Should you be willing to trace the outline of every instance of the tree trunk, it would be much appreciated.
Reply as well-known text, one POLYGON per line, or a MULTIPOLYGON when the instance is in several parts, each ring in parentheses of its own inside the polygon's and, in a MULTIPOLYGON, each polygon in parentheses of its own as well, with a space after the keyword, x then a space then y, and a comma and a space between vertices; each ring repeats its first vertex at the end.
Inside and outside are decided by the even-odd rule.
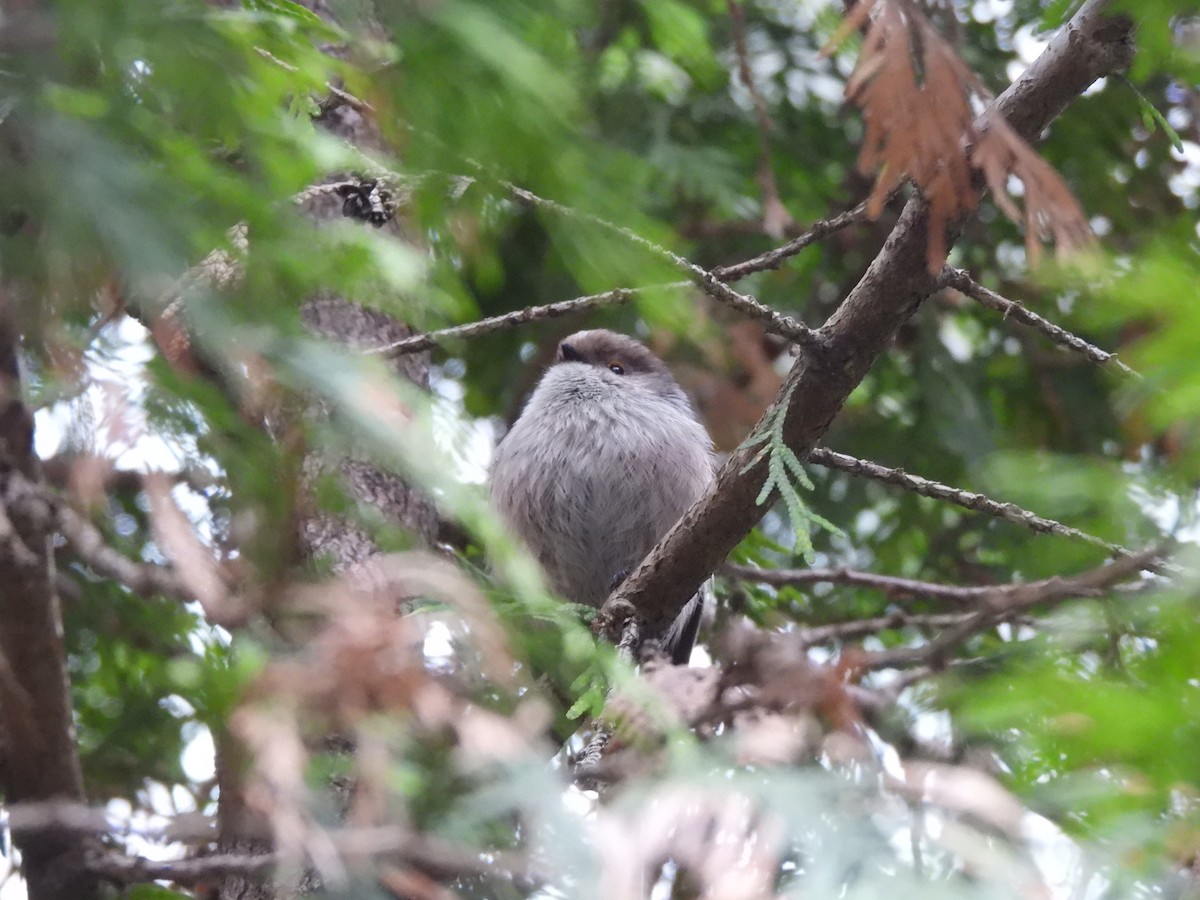
MULTIPOLYGON (((82 803, 85 798, 73 724, 69 680, 66 667, 62 625, 51 551, 51 507, 41 492, 42 480, 33 448, 34 416, 22 400, 19 357, 20 339, 13 325, 12 293, 1 298, 0 317, 0 581, 4 586, 0 604, 0 725, 4 737, 2 771, 5 801, 9 804, 60 801, 82 803)), ((14 826, 13 838, 22 855, 22 866, 30 900, 57 900, 68 897, 88 900, 98 896, 98 882, 84 867, 85 842, 78 834, 54 830, 23 830, 14 826)))

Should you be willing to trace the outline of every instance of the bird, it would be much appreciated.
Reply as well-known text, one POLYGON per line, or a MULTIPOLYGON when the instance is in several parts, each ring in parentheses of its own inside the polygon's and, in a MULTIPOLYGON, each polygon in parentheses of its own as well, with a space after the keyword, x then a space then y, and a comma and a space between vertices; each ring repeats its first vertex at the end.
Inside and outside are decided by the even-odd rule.
MULTIPOLYGON (((566 601, 597 608, 694 502, 712 489, 716 461, 711 438, 667 366, 645 345, 630 336, 603 328, 576 332, 559 342, 554 360, 542 376, 513 425, 497 446, 491 469, 490 494, 494 508, 532 552, 541 565, 553 590, 566 601)), ((663 649, 676 665, 688 662, 703 611, 700 593, 688 602, 664 635, 658 635, 663 649)))

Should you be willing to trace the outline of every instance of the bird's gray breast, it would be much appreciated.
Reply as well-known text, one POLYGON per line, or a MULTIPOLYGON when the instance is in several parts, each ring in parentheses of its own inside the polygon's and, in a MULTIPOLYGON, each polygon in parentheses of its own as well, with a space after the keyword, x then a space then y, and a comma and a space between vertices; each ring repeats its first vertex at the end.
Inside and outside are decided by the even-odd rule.
POLYGON ((636 565, 685 510, 707 489, 712 477, 711 441, 682 398, 668 398, 634 387, 581 377, 553 379, 553 370, 538 388, 525 411, 499 447, 493 471, 493 492, 498 504, 538 557, 556 590, 574 602, 598 606, 608 594, 614 577, 636 565))

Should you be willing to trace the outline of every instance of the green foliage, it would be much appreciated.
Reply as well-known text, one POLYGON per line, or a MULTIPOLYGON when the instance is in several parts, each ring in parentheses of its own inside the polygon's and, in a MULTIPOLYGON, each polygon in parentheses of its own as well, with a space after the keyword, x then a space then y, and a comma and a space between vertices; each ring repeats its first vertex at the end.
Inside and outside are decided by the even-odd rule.
POLYGON ((202 626, 197 616, 180 608, 174 601, 148 602, 107 581, 89 578, 78 602, 67 606, 65 625, 70 639, 69 656, 80 749, 90 794, 98 798, 129 796, 139 790, 147 779, 169 784, 183 781, 180 765, 185 725, 198 719, 193 705, 204 700, 205 693, 170 662, 197 659, 189 647, 189 636, 202 626))
MULTIPOLYGON (((482 490, 447 460, 447 442, 480 468, 472 427, 511 420, 555 341, 575 327, 604 326, 655 337, 675 361, 701 359, 740 400, 744 372, 706 362, 731 319, 683 292, 653 292, 637 303, 464 341, 435 358, 436 403, 381 361, 312 337, 298 311, 312 295, 337 292, 422 330, 603 290, 678 280, 675 269, 589 217, 599 216, 710 267, 749 257, 778 243, 761 232, 763 144, 785 205, 801 224, 856 203, 866 188, 853 170, 862 123, 840 107, 842 61, 817 56, 836 22, 836 4, 746 2, 747 46, 771 126, 763 134, 737 74, 727 6, 708 1, 473 0, 381 4, 378 20, 364 21, 347 2, 334 26, 290 0, 248 0, 240 6, 188 0, 60 0, 50 44, 6 49, 0 91, 0 271, 18 292, 41 434, 65 433, 56 452, 96 451, 129 466, 200 468, 216 483, 187 495, 187 515, 267 615, 232 638, 172 599, 137 597, 63 553, 65 637, 84 772, 91 799, 134 798, 154 782, 212 801, 180 761, 201 728, 220 735, 257 675, 287 653, 272 601, 280 584, 328 577, 326 564, 298 565, 296 522, 315 510, 348 516, 387 551, 410 547, 412 536, 349 496, 334 472, 301 498, 309 454, 366 460, 418 483, 469 536, 473 574, 521 675, 518 689, 472 681, 472 703, 503 718, 535 701, 547 706, 534 728, 568 732, 631 679, 610 648, 599 647, 578 612, 549 597, 538 570, 488 512, 482 490), (188 270, 218 248, 240 263, 240 278, 186 295, 186 318, 205 377, 106 323, 115 308, 152 320, 188 270), (294 202, 313 182, 380 170, 393 173, 409 243, 346 220, 313 227, 294 202), (333 83, 372 107, 383 135, 355 150, 323 129, 330 119, 359 113, 324 106, 333 83), (573 213, 523 207, 510 197, 510 182, 566 205, 573 213), (122 400, 96 399, 101 372, 122 400), (284 416, 315 400, 323 415, 284 416), (230 234, 244 223, 249 250, 230 234)), ((1117 3, 1140 19, 1133 83, 1099 87, 1057 120, 1041 150, 1063 173, 1102 233, 1096 269, 1028 271, 1020 233, 987 202, 955 251, 954 264, 1135 366, 1144 378, 1124 380, 971 303, 945 296, 926 302, 852 396, 822 443, 1022 506, 1129 547, 1169 533, 1194 541, 1200 377, 1195 161, 1196 52, 1175 36, 1191 4, 1117 3)), ((952 712, 953 731, 996 750, 1021 798, 1088 846, 1130 851, 1103 860, 1105 877, 1139 879, 1143 894, 1197 834, 1195 590, 1184 587, 1087 601, 1003 633, 993 630, 967 643, 942 691, 905 693, 899 731, 952 712)), ((806 562, 960 585, 1072 574, 1100 563, 1100 551, 858 478, 806 466, 783 440, 783 402, 743 444, 765 468, 763 526, 741 544, 735 559, 782 566, 806 562)), ((878 802, 883 767, 808 764, 743 766, 733 733, 703 744, 667 728, 660 770, 640 776, 599 814, 616 833, 631 832, 671 790, 744 791, 801 848, 781 889, 830 896, 1012 894, 1002 873, 1029 863, 992 840, 986 873, 940 845, 921 868, 896 847, 909 844, 908 809, 878 802)), ((386 797, 428 833, 499 851, 516 847, 547 863, 551 891, 574 897, 596 883, 603 860, 539 743, 473 769, 463 764, 447 723, 425 730, 414 711, 363 727, 390 753, 386 797)), ((855 283, 888 234, 888 212, 739 285, 770 306, 819 326, 855 283)), ((721 586, 727 606, 770 628, 946 611, 938 602, 849 587, 721 586)), ((1004 86, 1023 38, 1070 15, 1075 2, 959 5, 962 53, 990 87, 1004 86)), ((164 557, 140 495, 127 491, 94 512, 109 542, 131 559, 155 564, 164 557)), ((900 624, 865 639, 866 650, 915 646, 932 635, 900 624)), ((478 630, 448 626, 457 664, 468 670, 478 630)), ((455 622, 457 605, 419 600, 411 614, 455 622)), ((467 896, 520 896, 516 887, 462 884, 467 896)), ((307 774, 313 786, 344 770, 318 756, 307 774)), ((179 896, 143 885, 128 897, 179 896)))
POLYGON ((756 501, 756 505, 763 506, 775 492, 784 503, 794 534, 794 551, 808 561, 812 561, 814 554, 812 542, 808 533, 811 526, 823 528, 839 536, 843 534, 838 527, 814 512, 805 504, 798 491, 797 486, 811 492, 815 487, 795 453, 786 443, 783 430, 791 395, 789 391, 775 406, 773 410, 763 421, 761 427, 744 441, 741 450, 763 445, 742 470, 747 471, 767 459, 767 473, 756 501))
POLYGON ((1194 808, 1180 799, 1200 778, 1194 750, 1197 739, 1197 692, 1194 675, 1200 662, 1193 637, 1197 622, 1194 593, 1173 591, 1120 599, 1104 609, 1072 608, 1055 617, 1043 638, 1022 647, 999 677, 961 683, 949 694, 965 728, 998 737, 1013 768, 1013 782, 1044 812, 1078 833, 1131 846, 1139 837, 1134 824, 1144 828, 1158 818, 1174 829, 1200 827, 1194 808))
POLYGON ((177 900, 181 897, 185 897, 189 895, 174 891, 152 884, 143 884, 130 887, 122 896, 127 900, 177 900))
POLYGON ((1152 133, 1160 127, 1168 138, 1173 149, 1180 154, 1184 152, 1183 142, 1179 134, 1166 120, 1158 109, 1145 96, 1130 84, 1130 89, 1135 92, 1142 111, 1143 124, 1147 131, 1152 133))

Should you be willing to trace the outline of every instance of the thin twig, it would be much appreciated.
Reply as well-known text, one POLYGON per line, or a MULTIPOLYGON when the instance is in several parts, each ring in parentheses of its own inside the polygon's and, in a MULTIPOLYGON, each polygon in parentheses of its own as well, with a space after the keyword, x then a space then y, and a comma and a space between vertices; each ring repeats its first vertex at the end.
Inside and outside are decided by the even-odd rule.
POLYGON ((86 857, 85 864, 88 870, 109 881, 125 885, 163 880, 184 886, 189 886, 223 877, 234 876, 252 880, 263 878, 280 863, 280 853, 240 854, 230 853, 176 860, 163 861, 107 852, 95 852, 86 857))
POLYGON ((824 583, 867 588, 882 591, 892 600, 922 597, 953 602, 959 604, 969 604, 996 590, 998 586, 986 585, 964 586, 930 582, 843 568, 781 569, 763 569, 728 563, 721 570, 721 574, 734 579, 773 586, 800 586, 824 583))
POLYGON ((777 239, 783 236, 793 220, 780 198, 771 158, 769 137, 772 125, 763 98, 754 80, 750 65, 745 36, 745 12, 740 0, 727 0, 727 6, 730 16, 734 48, 737 59, 739 77, 750 95, 756 119, 759 147, 759 158, 755 176, 763 193, 763 228, 768 235, 777 239))
POLYGON ((591 214, 578 211, 557 202, 543 198, 511 183, 501 182, 515 199, 529 206, 551 210, 557 213, 589 222, 619 235, 645 250, 666 260, 685 273, 711 298, 763 323, 767 331, 784 337, 804 347, 821 343, 821 339, 815 331, 796 319, 778 312, 751 296, 739 293, 731 288, 716 274, 699 266, 628 228, 591 214))
MULTIPOLYGON (((398 825, 373 827, 347 827, 327 832, 331 846, 346 859, 395 858, 439 878, 452 878, 464 875, 506 879, 523 886, 535 887, 545 879, 521 854, 468 848, 416 833, 398 825)), ((282 861, 279 853, 228 853, 170 861, 158 861, 99 851, 90 854, 84 863, 90 871, 118 883, 170 880, 188 886, 215 875, 233 874, 259 878, 282 861)), ((18 833, 88 834, 120 836, 141 833, 153 839, 176 835, 173 824, 146 831, 113 821, 105 810, 81 804, 61 801, 13 804, 9 809, 10 829, 18 833)), ((204 829, 203 843, 211 842, 212 829, 204 829)), ((189 821, 196 817, 190 814, 179 817, 188 823, 186 829, 194 830, 189 821)))
MULTIPOLYGON (((116 468, 110 460, 84 453, 65 452, 41 461, 42 473, 47 482, 60 491, 70 490, 72 482, 72 476, 76 466, 95 467, 99 469, 99 480, 104 488, 120 492, 140 492, 144 487, 146 473, 136 469, 116 468)), ((179 484, 185 485, 192 491, 203 493, 217 486, 220 482, 217 476, 200 466, 190 466, 169 474, 179 484)))
MULTIPOLYGON (((449 340, 467 339, 521 325, 584 312, 600 307, 623 305, 647 289, 631 289, 614 290, 536 307, 531 307, 461 325, 410 337, 364 351, 368 354, 380 354, 390 358, 430 350, 449 340)), ((674 290, 691 287, 691 283, 682 281, 655 286, 655 290, 674 290)))
MULTIPOLYGON (((922 596, 965 604, 986 601, 988 610, 1010 608, 1011 614, 1002 616, 1002 620, 1009 620, 1032 605, 1052 600, 1103 596, 1111 587, 1109 583, 1084 580, 1089 576, 1070 578, 1055 577, 1031 582, 978 586, 959 586, 926 582, 845 569, 763 569, 731 564, 723 567, 722 574, 741 580, 776 586, 795 586, 818 583, 831 583, 872 588, 885 591, 892 600, 899 596, 922 596)), ((857 638, 904 627, 950 629, 975 621, 978 612, 913 615, 901 609, 869 619, 857 619, 812 626, 798 631, 800 642, 806 647, 838 640, 857 638)), ((1153 554, 1145 557, 1146 567, 1153 567, 1153 554)), ((1099 570, 1109 576, 1115 571, 1110 568, 1099 570)), ((1121 559, 1136 559, 1137 555, 1121 559)), ((1118 578, 1122 570, 1115 570, 1118 578)))
POLYGON ((330 97, 320 103, 320 109, 322 113, 326 113, 340 106, 346 106, 367 117, 372 117, 375 113, 375 109, 372 104, 359 98, 330 82, 326 82, 326 87, 330 93, 330 97))
POLYGON ((778 247, 743 262, 714 269, 713 274, 723 282, 733 282, 757 272, 777 269, 788 259, 798 254, 812 244, 851 225, 866 220, 866 204, 862 203, 831 218, 814 222, 805 232, 778 247))
MULTIPOLYGON (((471 849, 420 835, 399 827, 349 828, 328 833, 333 845, 343 857, 350 859, 397 859, 438 879, 447 880, 464 876, 509 881, 525 889, 535 889, 546 880, 517 854, 471 849)), ((217 877, 233 875, 251 879, 263 878, 283 861, 281 853, 225 853, 168 861, 160 861, 114 853, 94 852, 84 862, 90 871, 119 885, 167 880, 183 885, 193 885, 217 877)))
MULTIPOLYGON (((338 106, 347 106, 366 116, 374 116, 375 108, 369 103, 358 98, 341 88, 328 81, 324 84, 332 96, 319 104, 322 113, 327 112, 338 106)), ((299 71, 297 67, 277 57, 262 47, 255 47, 256 52, 262 57, 290 73, 295 73, 299 71)))
POLYGON ((1020 303, 1008 299, 978 283, 964 270, 947 267, 942 270, 938 280, 939 287, 951 287, 988 308, 1001 313, 1006 319, 1010 318, 1040 332, 1056 344, 1081 355, 1097 365, 1104 366, 1109 365, 1130 377, 1141 379, 1141 374, 1117 358, 1116 354, 1105 351, 1029 310, 1020 303))
POLYGON ((140 596, 147 597, 162 595, 186 602, 196 599, 170 567, 135 562, 108 544, 100 530, 58 498, 54 498, 52 505, 56 529, 68 542, 79 559, 100 575, 114 579, 140 596))
POLYGON ((974 617, 975 613, 951 613, 916 615, 909 614, 902 610, 897 610, 889 614, 868 619, 856 619, 808 627, 798 632, 799 643, 805 648, 826 643, 864 637, 904 627, 944 629, 954 626, 974 617))
POLYGON ((895 648, 868 654, 856 663, 867 669, 896 668, 927 664, 935 669, 943 664, 948 653, 975 635, 1014 618, 1035 606, 1046 606, 1083 596, 1095 596, 1152 565, 1162 554, 1162 548, 1156 545, 1128 555, 1080 575, 1068 577, 1056 577, 1039 582, 999 589, 989 596, 981 608, 940 633, 931 641, 920 646, 895 648))
MULTIPOLYGON (((365 351, 392 357, 429 350, 441 345, 446 340, 468 339, 501 330, 542 320, 574 314, 602 306, 624 304, 644 290, 676 290, 690 286, 695 282, 671 282, 648 288, 620 289, 517 311, 412 337, 365 351)), ((713 269, 711 275, 720 282, 731 283, 757 272, 777 269, 786 261, 814 243, 865 218, 865 204, 860 204, 852 209, 827 219, 815 221, 808 230, 779 247, 740 263, 713 269)), ((769 317, 774 316, 785 322, 785 329, 792 329, 799 324, 789 317, 783 316, 754 300, 757 306, 740 310, 751 317, 761 319, 770 325, 769 317)), ((657 252, 670 253, 663 248, 651 245, 657 252)), ((607 227, 620 230, 619 226, 604 222, 607 227)), ((687 262, 671 254, 672 258, 691 266, 687 262)), ((788 335, 777 328, 776 333, 788 335)))
POLYGON ((908 473, 901 469, 892 468, 822 448, 814 448, 807 459, 813 463, 897 486, 921 495, 949 502, 967 509, 999 518, 1038 533, 1051 534, 1080 540, 1102 548, 1114 555, 1125 556, 1134 553, 1129 549, 1054 520, 1039 516, 1012 503, 997 502, 984 495, 955 488, 908 473))
MULTIPOLYGON (((815 332, 793 317, 780 313, 751 296, 735 291, 727 285, 756 272, 775 269, 810 245, 865 218, 864 204, 826 220, 818 220, 805 232, 777 248, 743 262, 709 271, 628 229, 592 214, 583 213, 507 182, 500 183, 516 199, 526 205, 549 209, 559 214, 585 220, 619 235, 640 247, 670 262, 682 271, 709 296, 764 324, 767 330, 802 345, 816 341, 815 332)), ((467 339, 533 322, 584 312, 597 307, 624 304, 646 290, 678 290, 688 286, 689 282, 671 282, 646 288, 624 288, 525 309, 408 338, 364 351, 392 358, 433 349, 446 340, 467 339)), ((333 193, 356 182, 348 181, 316 186, 299 195, 297 202, 301 202, 319 193, 333 193)), ((384 172, 379 177, 400 179, 396 174, 384 172)))

